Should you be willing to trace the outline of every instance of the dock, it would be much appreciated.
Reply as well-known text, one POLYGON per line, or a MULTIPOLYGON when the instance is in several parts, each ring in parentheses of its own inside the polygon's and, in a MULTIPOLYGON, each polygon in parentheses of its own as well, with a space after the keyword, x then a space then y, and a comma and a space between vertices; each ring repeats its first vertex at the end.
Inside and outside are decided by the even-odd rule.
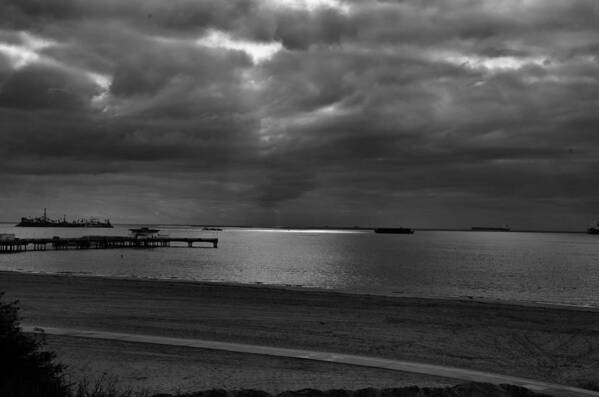
POLYGON ((173 243, 181 243, 190 248, 202 243, 209 244, 214 248, 218 248, 218 238, 203 238, 171 237, 154 237, 142 238, 130 236, 82 236, 84 237, 68 238, 55 237, 51 238, 24 238, 0 239, 0 254, 9 253, 16 253, 30 251, 62 250, 77 249, 112 249, 135 248, 150 248, 171 247, 173 243))

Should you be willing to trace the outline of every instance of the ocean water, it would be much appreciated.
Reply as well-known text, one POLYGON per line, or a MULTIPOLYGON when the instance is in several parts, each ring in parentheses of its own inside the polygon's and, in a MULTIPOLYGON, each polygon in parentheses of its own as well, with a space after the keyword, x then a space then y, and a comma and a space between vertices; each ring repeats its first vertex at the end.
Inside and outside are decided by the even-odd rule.
MULTIPOLYGON (((219 236, 219 249, 178 247, 172 248, 53 251, 0 254, 0 270, 42 273, 88 275, 135 278, 168 279, 296 286, 404 296, 451 297, 467 297, 599 307, 599 236, 582 234, 495 232, 418 231, 412 235, 382 235, 367 231, 252 229, 227 229, 220 232, 203 231, 199 228, 162 226, 161 233, 173 236, 219 236)), ((118 226, 113 229, 72 229, 16 228, 11 225, 0 224, 0 233, 14 233, 19 237, 38 237, 96 235, 127 235, 129 226, 118 226)))

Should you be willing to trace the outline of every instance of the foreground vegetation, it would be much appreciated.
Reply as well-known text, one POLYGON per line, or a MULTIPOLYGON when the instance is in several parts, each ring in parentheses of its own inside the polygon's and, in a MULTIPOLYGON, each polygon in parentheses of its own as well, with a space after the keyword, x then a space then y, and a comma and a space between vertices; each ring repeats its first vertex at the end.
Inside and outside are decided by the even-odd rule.
POLYGON ((17 302, 4 303, 0 299, 0 349, 2 353, 0 357, 0 395, 8 397, 28 396, 55 397, 67 396, 69 392, 69 386, 65 381, 63 374, 64 366, 54 363, 55 355, 51 352, 43 351, 44 337, 32 338, 22 333, 19 324, 18 309, 17 302))
POLYGON ((9 302, 2 301, 3 293, 0 294, 0 396, 5 397, 143 397, 147 395, 143 392, 119 391, 115 383, 106 378, 102 378, 92 382, 85 380, 74 383, 70 382, 65 373, 66 366, 55 362, 55 353, 44 350, 45 340, 43 333, 32 336, 24 334, 21 330, 17 301, 9 302))

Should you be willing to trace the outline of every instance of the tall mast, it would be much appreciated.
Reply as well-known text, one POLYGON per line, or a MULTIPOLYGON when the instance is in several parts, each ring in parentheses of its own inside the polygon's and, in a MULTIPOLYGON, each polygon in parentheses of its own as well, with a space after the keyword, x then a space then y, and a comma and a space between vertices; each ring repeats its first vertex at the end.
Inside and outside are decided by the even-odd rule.
POLYGON ((44 210, 44 221, 47 220, 46 209, 45 207, 44 210))

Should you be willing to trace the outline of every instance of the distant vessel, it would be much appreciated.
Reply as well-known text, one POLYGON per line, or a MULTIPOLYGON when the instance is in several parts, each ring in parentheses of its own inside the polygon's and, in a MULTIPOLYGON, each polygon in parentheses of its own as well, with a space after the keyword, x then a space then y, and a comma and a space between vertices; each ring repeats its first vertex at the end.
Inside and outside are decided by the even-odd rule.
POLYGON ((374 231, 375 233, 390 234, 413 234, 414 230, 410 228, 407 228, 399 227, 397 228, 375 228, 374 231))
POLYGON ((113 228, 113 227, 108 219, 101 221, 95 218, 85 219, 80 219, 73 221, 67 221, 65 216, 62 220, 57 220, 49 218, 46 213, 46 209, 44 209, 44 213, 42 217, 22 217, 20 222, 15 226, 20 227, 78 227, 101 228, 113 228))
POLYGON ((599 222, 597 222, 596 226, 588 228, 587 231, 588 234, 599 234, 599 222))
POLYGON ((512 230, 508 227, 506 226, 504 227, 472 227, 471 230, 474 231, 491 231, 508 232, 512 230))
POLYGON ((155 238, 159 236, 160 229, 151 229, 147 227, 142 227, 140 228, 135 228, 129 229, 131 233, 131 236, 135 238, 135 239, 146 238, 155 238))
POLYGON ((202 230, 207 231, 220 231, 224 230, 222 228, 214 227, 203 227, 202 230))

